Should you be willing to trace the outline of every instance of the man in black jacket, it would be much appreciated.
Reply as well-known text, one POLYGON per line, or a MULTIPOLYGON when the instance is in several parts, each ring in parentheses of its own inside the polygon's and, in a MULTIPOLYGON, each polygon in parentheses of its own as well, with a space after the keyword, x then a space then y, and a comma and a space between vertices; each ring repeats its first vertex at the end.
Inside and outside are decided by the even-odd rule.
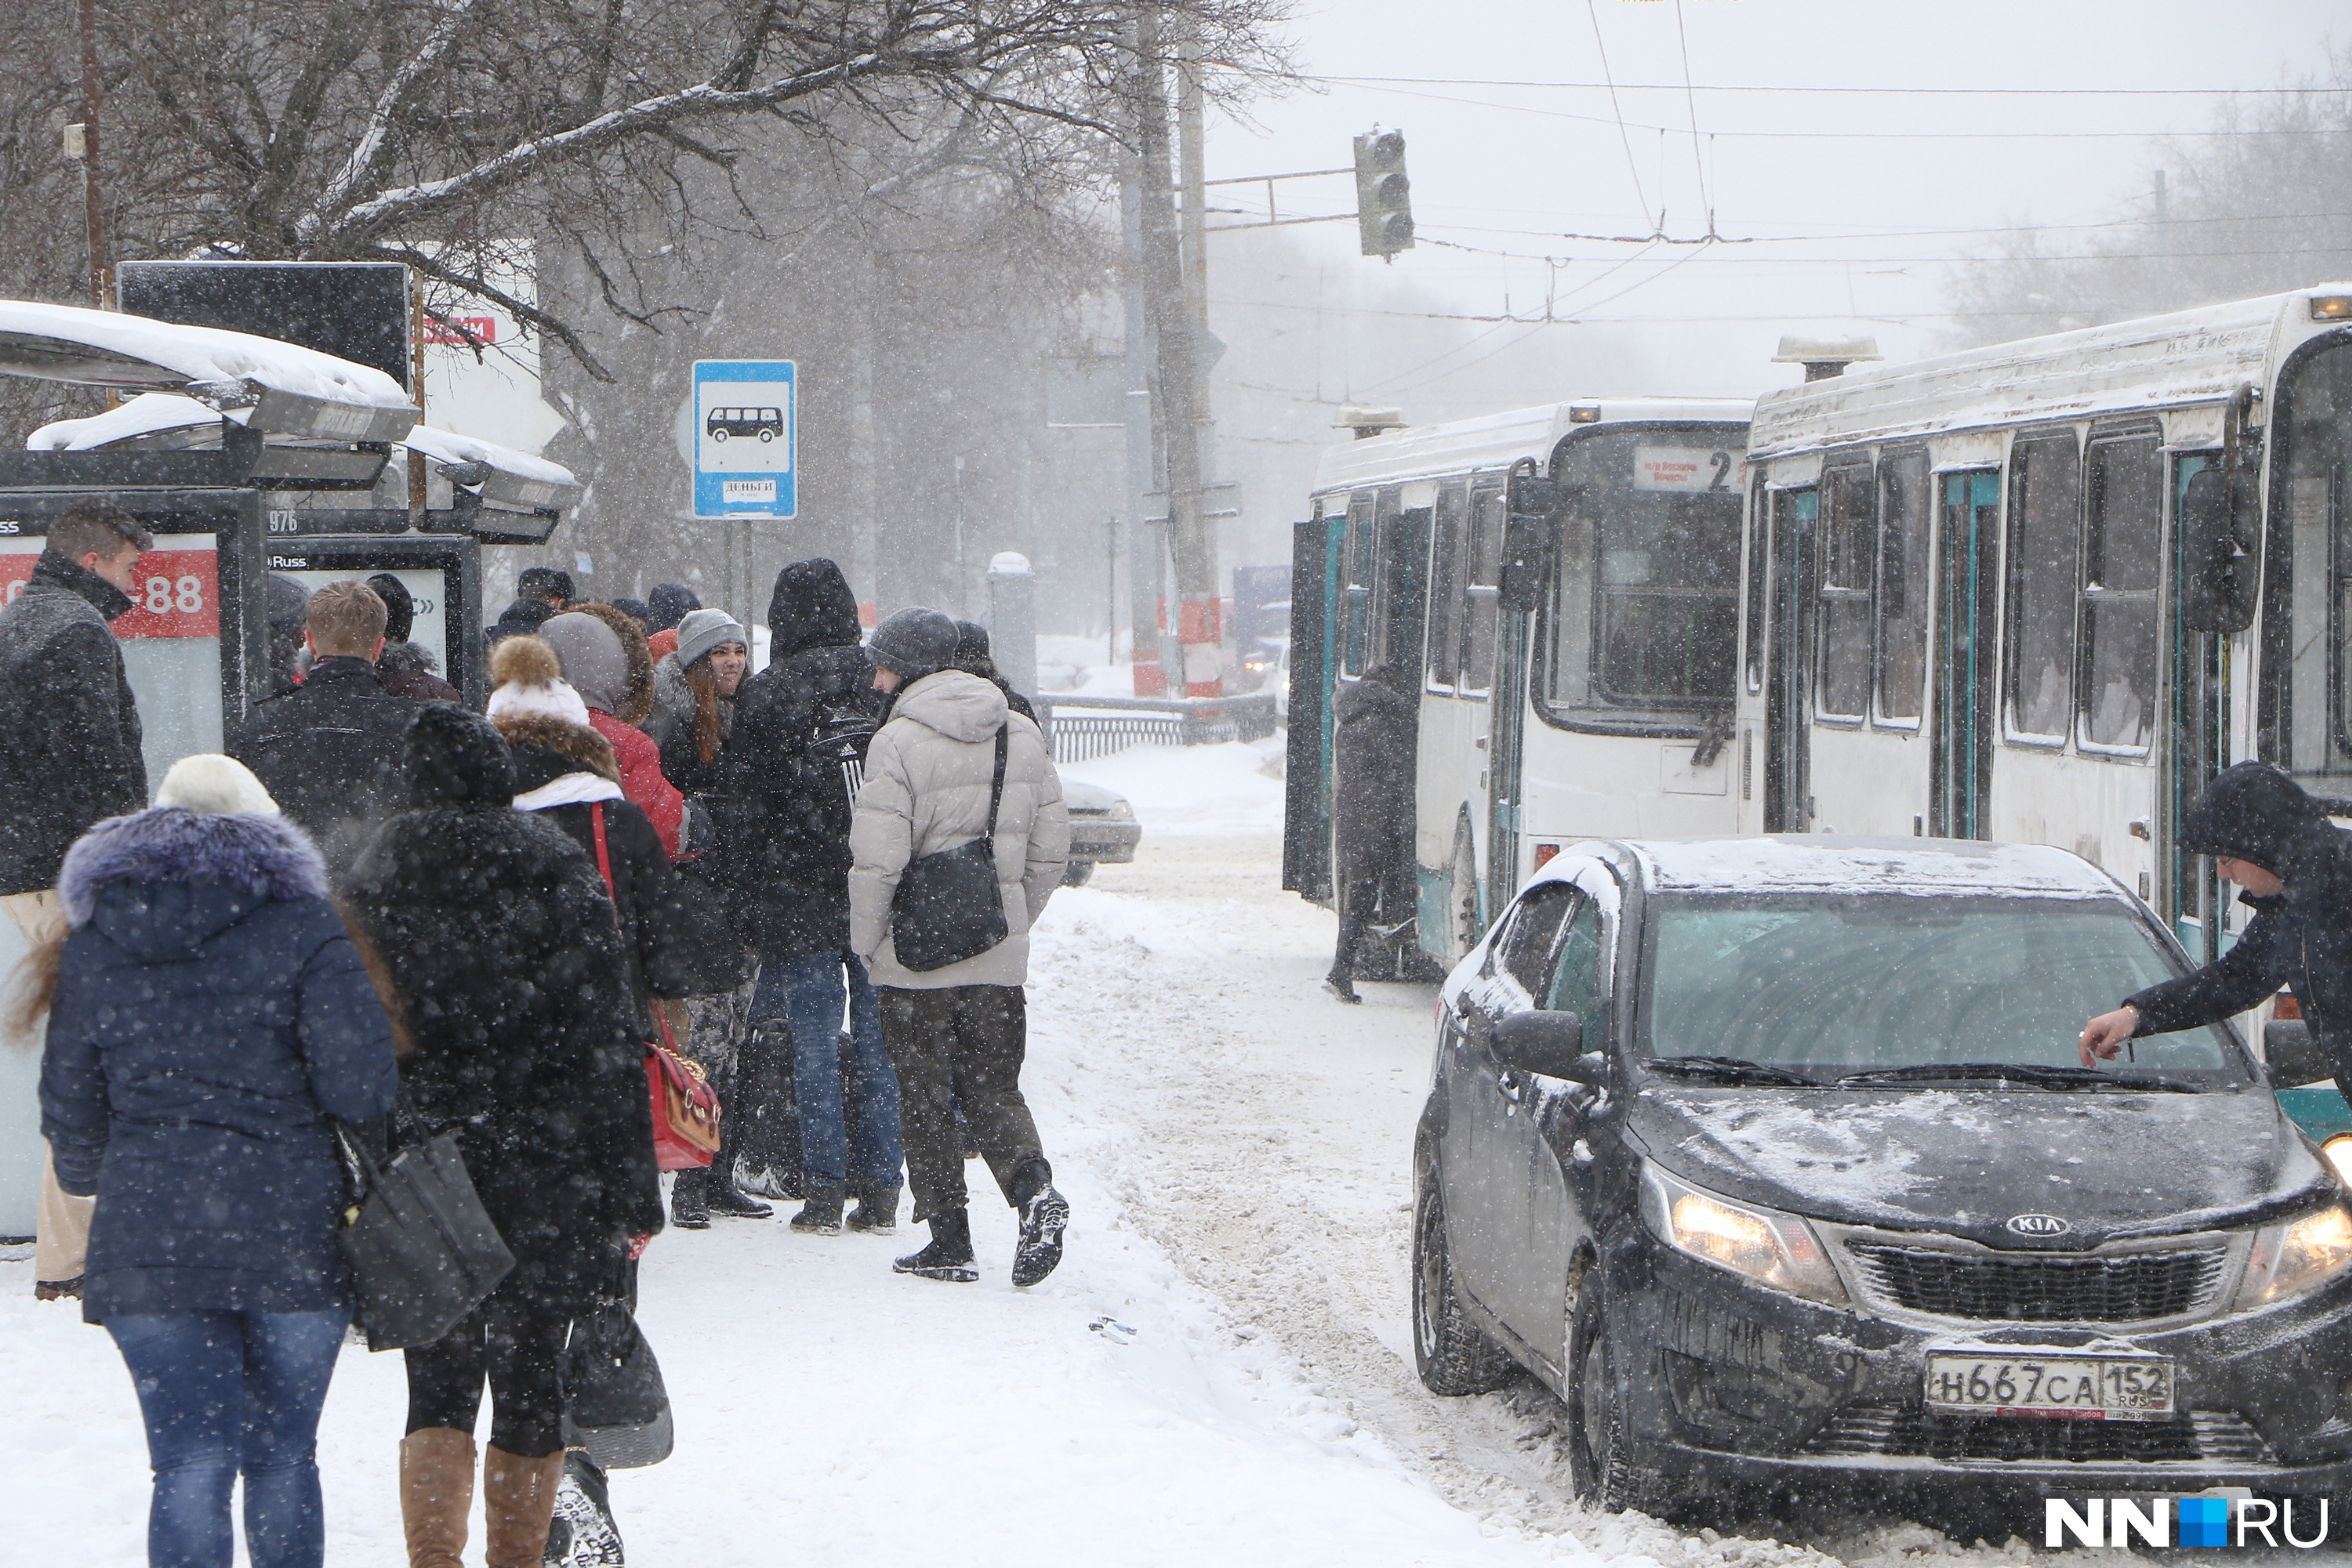
POLYGON ((230 747, 231 754, 252 770, 289 817, 311 835, 338 885, 380 825, 406 806, 407 727, 417 705, 385 690, 374 663, 384 645, 387 611, 383 598, 362 582, 330 583, 310 596, 303 636, 315 661, 297 690, 257 704, 230 747))
MULTIPOLYGON (((37 944, 65 931, 54 888, 67 850, 95 821, 144 810, 149 801, 141 723, 111 622, 131 607, 140 552, 153 542, 135 518, 114 505, 92 501, 75 505, 52 526, 23 593, 0 614, 0 807, 9 826, 0 837, 0 898, 25 943, 37 944)), ((79 1294, 92 1209, 89 1200, 65 1195, 45 1160, 37 1226, 35 1291, 45 1300, 79 1294)))
POLYGON ((1412 788, 1417 739, 1413 704, 1402 691, 1399 672, 1383 664, 1366 670, 1358 681, 1341 687, 1334 700, 1335 847, 1339 871, 1340 922, 1335 959, 1324 988, 1343 1003, 1360 1002, 1353 987, 1357 957, 1368 932, 1391 938, 1414 920, 1412 788))
POLYGON ((2115 1057, 2127 1039, 2212 1024, 2255 1007, 2284 986, 2291 986, 2315 1040, 2336 1065, 2338 1083, 2352 1084, 2352 837, 2331 826, 2319 806, 2289 775, 2269 763, 2245 761, 2225 771, 2186 815, 2180 837, 2183 848, 2214 858, 2218 874, 2243 889, 2240 900, 2258 912, 2225 955, 2185 976, 2149 987, 2088 1022, 2080 1040, 2084 1066, 2115 1057))
POLYGON ((713 810, 720 874, 740 897, 745 932, 762 963, 751 1016, 755 1034, 785 1031, 792 1041, 805 1208, 792 1223, 803 1232, 838 1233, 845 1196, 853 1191, 861 1202, 847 1222, 855 1230, 895 1229, 901 1163, 897 1084, 881 1036, 878 1002, 863 963, 849 952, 848 842, 855 768, 881 710, 853 595, 836 563, 819 558, 788 564, 779 574, 769 611, 772 661, 741 685, 713 810), (852 1023, 849 1038, 857 1107, 855 1127, 847 1126, 840 1077, 840 1025, 846 998, 852 1023))

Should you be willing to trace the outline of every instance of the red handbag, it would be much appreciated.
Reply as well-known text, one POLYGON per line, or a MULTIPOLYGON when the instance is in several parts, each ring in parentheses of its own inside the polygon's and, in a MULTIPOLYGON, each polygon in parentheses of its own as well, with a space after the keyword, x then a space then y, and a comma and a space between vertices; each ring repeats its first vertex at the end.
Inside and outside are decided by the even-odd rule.
MULTIPOLYGON (((677 1052, 667 1017, 657 1006, 652 1011, 662 1039, 645 1043, 653 1137, 658 1170, 670 1171, 707 1168, 712 1163, 720 1144, 721 1105, 699 1066, 677 1052)), ((618 899, 611 869, 602 802, 590 803, 598 868, 614 900, 618 899)))

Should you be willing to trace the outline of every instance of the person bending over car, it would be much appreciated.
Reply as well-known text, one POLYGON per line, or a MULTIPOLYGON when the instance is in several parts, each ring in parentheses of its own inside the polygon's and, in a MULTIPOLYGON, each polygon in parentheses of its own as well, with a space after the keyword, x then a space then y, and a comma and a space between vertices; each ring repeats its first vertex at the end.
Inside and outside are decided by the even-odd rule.
POLYGON ((2217 874, 2242 888, 2241 900, 2258 912, 2229 952, 2189 974, 2145 989, 2088 1022, 2079 1041, 2084 1066, 2115 1058, 2129 1039, 2218 1022, 2258 1005, 2284 986, 2292 987, 2316 1045, 2335 1066, 2338 1083, 2352 1083, 2352 837, 2332 826, 2319 805, 2293 778, 2272 764, 2249 761, 2228 768, 2205 792, 2182 822, 2182 847, 2214 858, 2217 874))

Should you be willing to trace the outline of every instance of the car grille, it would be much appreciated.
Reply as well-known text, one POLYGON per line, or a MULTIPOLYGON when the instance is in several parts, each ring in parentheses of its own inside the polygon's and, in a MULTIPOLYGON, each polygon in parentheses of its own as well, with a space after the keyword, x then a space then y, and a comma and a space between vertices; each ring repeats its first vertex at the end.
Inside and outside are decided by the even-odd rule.
POLYGON ((2273 1461, 2260 1433, 2234 1411, 2198 1411, 2156 1422, 1940 1415, 1916 1405, 1869 1404, 1846 1405, 1809 1442, 1804 1452, 1812 1456, 1916 1458, 1948 1461, 1969 1460, 2095 1463, 2200 1463, 2265 1464, 2273 1461))
POLYGON ((1906 1310, 1949 1318, 2005 1321, 2119 1322, 2168 1318, 2194 1311, 2210 1303, 2219 1287, 2228 1251, 2221 1246, 2112 1256, 2085 1255, 1999 1257, 1870 1243, 1848 1243, 1873 1291, 1906 1310))

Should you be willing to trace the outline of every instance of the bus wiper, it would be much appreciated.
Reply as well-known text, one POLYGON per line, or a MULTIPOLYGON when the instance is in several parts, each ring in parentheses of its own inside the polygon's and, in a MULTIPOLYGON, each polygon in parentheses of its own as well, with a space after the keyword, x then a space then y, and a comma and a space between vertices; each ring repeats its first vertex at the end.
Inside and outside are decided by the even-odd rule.
POLYGON ((1681 1056, 1646 1058, 1642 1065, 1650 1070, 1671 1076, 1705 1077, 1727 1082, 1794 1087, 1821 1087, 1820 1080, 1787 1069, 1747 1059, 1716 1056, 1681 1056))
POLYGON ((2184 1079, 2154 1073, 2119 1072, 2064 1066, 1976 1062, 1969 1063, 1927 1063, 1848 1074, 1835 1080, 1833 1087, 1866 1087, 1919 1081, 1990 1080, 2007 1081, 2055 1089, 2116 1089, 2193 1093, 2204 1093, 2204 1086, 2184 1079))

